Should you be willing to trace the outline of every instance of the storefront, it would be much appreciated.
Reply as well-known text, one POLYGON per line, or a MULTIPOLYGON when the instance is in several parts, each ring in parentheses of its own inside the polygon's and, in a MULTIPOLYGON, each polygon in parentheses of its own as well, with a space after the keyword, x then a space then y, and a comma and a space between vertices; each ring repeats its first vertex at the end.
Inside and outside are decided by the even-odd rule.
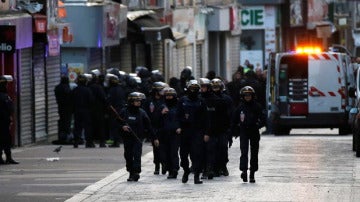
POLYGON ((12 75, 15 81, 9 84, 9 94, 15 104, 14 124, 12 126, 11 131, 14 145, 23 145, 31 143, 34 141, 33 130, 33 119, 32 112, 33 114, 32 85, 32 48, 33 43, 32 34, 32 18, 29 14, 17 12, 9 12, 0 14, 0 73, 5 74, 12 75))
POLYGON ((72 2, 68 1, 64 4, 66 9, 67 15, 64 20, 72 25, 73 29, 72 31, 73 39, 71 43, 63 43, 61 46, 61 64, 63 73, 67 73, 75 76, 70 78, 72 81, 76 79, 76 74, 88 72, 93 69, 100 69, 104 72, 110 62, 109 47, 119 45, 120 43, 121 30, 124 29, 121 16, 121 12, 126 12, 119 3, 105 1, 103 2, 84 1, 72 2))
POLYGON ((151 10, 138 10, 136 11, 129 11, 127 14, 128 25, 127 30, 127 37, 125 41, 120 45, 121 49, 120 55, 121 59, 120 68, 122 71, 129 72, 134 72, 136 67, 141 66, 146 67, 150 70, 158 70, 163 73, 166 69, 164 59, 165 56, 164 43, 165 40, 175 40, 174 36, 170 27, 170 26, 162 23, 155 12, 151 10))
POLYGON ((271 5, 267 6, 246 6, 242 8, 241 15, 241 27, 242 31, 241 35, 240 60, 240 64, 243 65, 247 59, 255 68, 259 68, 263 69, 268 63, 269 54, 276 51, 276 23, 275 25, 276 17, 276 7, 271 5))
POLYGON ((210 6, 213 10, 213 14, 208 15, 208 39, 209 41, 208 52, 209 50, 208 57, 209 70, 215 71, 216 75, 220 76, 226 80, 230 80, 233 73, 239 65, 239 59, 238 55, 240 48, 240 36, 241 32, 240 17, 240 11, 236 4, 231 5, 219 6, 210 6))

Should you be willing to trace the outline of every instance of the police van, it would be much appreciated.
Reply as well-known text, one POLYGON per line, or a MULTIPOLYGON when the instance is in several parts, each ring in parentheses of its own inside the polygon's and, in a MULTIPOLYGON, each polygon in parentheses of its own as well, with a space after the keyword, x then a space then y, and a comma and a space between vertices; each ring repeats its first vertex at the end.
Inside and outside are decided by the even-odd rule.
POLYGON ((272 125, 272 130, 275 135, 289 134, 292 128, 339 128, 339 134, 346 134, 351 132, 349 121, 349 111, 355 104, 355 99, 349 96, 349 90, 354 88, 355 84, 351 62, 351 57, 345 53, 333 52, 323 52, 320 48, 310 47, 303 47, 291 52, 274 53, 270 55, 270 63, 267 74, 268 115, 268 118, 272 125))

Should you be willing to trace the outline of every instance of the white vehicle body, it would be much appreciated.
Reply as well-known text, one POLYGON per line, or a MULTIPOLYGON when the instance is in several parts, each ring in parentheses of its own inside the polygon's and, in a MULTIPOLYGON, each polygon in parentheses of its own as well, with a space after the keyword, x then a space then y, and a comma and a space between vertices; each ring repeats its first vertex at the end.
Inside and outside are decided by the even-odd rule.
POLYGON ((352 69, 351 58, 347 55, 343 53, 331 52, 321 52, 308 54, 291 52, 292 53, 279 53, 271 55, 272 63, 268 69, 267 90, 268 100, 269 106, 268 117, 271 121, 274 134, 289 134, 291 128, 339 128, 339 133, 344 134, 349 132, 349 111, 355 104, 355 99, 349 97, 348 89, 355 86, 354 73, 352 69))

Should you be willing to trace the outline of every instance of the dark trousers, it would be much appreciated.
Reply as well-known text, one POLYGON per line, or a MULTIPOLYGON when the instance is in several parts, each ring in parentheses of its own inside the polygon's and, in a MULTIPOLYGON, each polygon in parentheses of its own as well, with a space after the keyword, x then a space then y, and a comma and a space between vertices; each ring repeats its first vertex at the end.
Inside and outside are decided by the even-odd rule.
POLYGON ((161 162, 161 152, 160 147, 156 147, 153 143, 152 141, 153 155, 153 163, 157 166, 159 166, 161 162))
POLYGON ((1 157, 3 150, 7 158, 11 157, 11 145, 12 145, 11 141, 11 137, 9 129, 9 124, 4 123, 0 123, 0 155, 1 157))
POLYGON ((69 134, 70 136, 71 127, 71 123, 72 115, 71 111, 65 110, 59 110, 58 130, 58 140, 65 141, 67 140, 68 136, 69 134))
POLYGON ((180 136, 173 131, 173 132, 168 131, 164 133, 163 133, 159 136, 160 138, 160 144, 159 149, 160 147, 161 161, 164 166, 165 166, 168 171, 178 171, 179 169, 179 153, 178 155, 179 147, 179 140, 180 136))
POLYGON ((247 171, 248 169, 248 158, 249 144, 250 146, 250 157, 251 155, 250 164, 250 171, 254 172, 258 170, 258 160, 259 146, 260 136, 258 130, 257 131, 253 131, 251 134, 248 130, 248 132, 244 134, 240 134, 240 148, 241 152, 240 161, 240 170, 243 171, 247 171))
POLYGON ((105 117, 104 113, 98 112, 96 113, 94 113, 93 116, 92 122, 94 123, 92 129, 93 134, 93 138, 94 138, 98 139, 100 143, 105 143, 105 136, 106 138, 105 129, 105 117))
POLYGON ((180 146, 180 156, 181 162, 180 164, 184 171, 188 171, 189 169, 189 155, 191 161, 193 170, 195 173, 199 173, 202 171, 203 167, 203 148, 204 146, 203 135, 201 135, 199 131, 184 129, 183 130, 181 135, 180 146))
POLYGON ((140 173, 141 171, 141 164, 142 146, 142 142, 140 142, 134 137, 125 137, 123 138, 124 144, 124 155, 126 162, 126 168, 128 172, 133 173, 140 173))
POLYGON ((75 113, 74 116, 74 129, 73 134, 74 132, 74 138, 75 142, 79 142, 83 131, 84 131, 85 137, 86 142, 90 142, 89 143, 93 142, 92 131, 91 122, 91 118, 90 113, 82 112, 78 113, 75 113))
POLYGON ((228 158, 228 149, 227 144, 228 146, 228 140, 225 133, 217 136, 212 136, 206 144, 206 171, 218 171, 223 168, 226 167, 227 162, 229 161, 228 158))
POLYGON ((109 131, 110 139, 117 143, 121 142, 120 141, 121 136, 120 134, 121 128, 119 122, 120 121, 118 121, 113 118, 109 120, 109 131))

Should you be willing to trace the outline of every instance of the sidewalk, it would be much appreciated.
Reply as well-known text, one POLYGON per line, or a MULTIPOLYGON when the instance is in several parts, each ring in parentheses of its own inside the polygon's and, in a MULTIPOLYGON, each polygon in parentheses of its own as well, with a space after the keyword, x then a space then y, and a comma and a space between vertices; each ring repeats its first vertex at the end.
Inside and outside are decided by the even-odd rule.
POLYGON ((259 170, 256 174, 256 183, 252 184, 242 182, 238 168, 240 152, 239 147, 239 138, 234 141, 233 147, 229 149, 229 160, 228 167, 230 175, 226 177, 219 177, 212 180, 204 180, 204 184, 198 185, 193 184, 193 175, 191 175, 187 184, 181 183, 182 169, 179 173, 177 180, 166 179, 166 175, 153 175, 152 151, 142 157, 142 172, 139 182, 127 182, 128 174, 125 168, 118 170, 107 177, 88 187, 78 194, 67 200, 68 202, 91 201, 360 201, 360 195, 360 158, 355 158, 351 148, 352 137, 332 135, 326 136, 270 136, 263 136, 260 143, 259 170))

